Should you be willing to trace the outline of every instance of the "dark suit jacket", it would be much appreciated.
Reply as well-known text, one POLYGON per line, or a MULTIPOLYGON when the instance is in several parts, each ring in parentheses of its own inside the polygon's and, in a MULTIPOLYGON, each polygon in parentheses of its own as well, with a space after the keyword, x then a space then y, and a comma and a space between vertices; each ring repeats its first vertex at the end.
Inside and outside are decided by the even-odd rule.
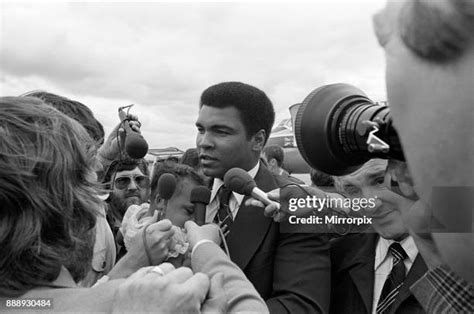
POLYGON ((285 186, 287 184, 294 184, 303 185, 306 183, 301 180, 295 177, 291 176, 288 172, 284 170, 282 174, 278 175, 274 175, 274 177, 276 181, 278 186, 281 187, 285 186))
MULTIPOLYGON (((372 313, 374 278, 375 248, 377 243, 378 235, 374 233, 366 233, 362 234, 353 234, 333 240, 331 244, 332 282, 331 302, 330 313, 372 313)), ((427 266, 419 254, 418 254, 400 290, 400 292, 395 302, 394 313, 424 313, 423 309, 409 290, 409 287, 422 276, 427 270, 427 266)))
MULTIPOLYGON (((279 225, 270 218, 265 217, 262 208, 251 206, 245 206, 246 196, 239 209, 238 213, 227 237, 231 260, 239 266, 266 302, 271 312, 276 313, 308 313, 327 312, 329 307, 330 279, 329 245, 326 236, 314 234, 281 233, 279 225)), ((276 182, 268 169, 262 163, 255 179, 257 186, 264 191, 269 191, 277 188, 276 182)))

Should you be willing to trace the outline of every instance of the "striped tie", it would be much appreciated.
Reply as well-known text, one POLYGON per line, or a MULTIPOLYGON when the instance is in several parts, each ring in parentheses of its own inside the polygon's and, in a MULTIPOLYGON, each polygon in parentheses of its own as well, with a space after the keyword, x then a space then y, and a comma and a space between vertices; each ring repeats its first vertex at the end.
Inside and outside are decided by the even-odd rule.
POLYGON ((217 213, 214 219, 214 222, 219 223, 221 223, 221 226, 228 225, 226 226, 230 229, 231 226, 233 222, 233 219, 231 211, 229 207, 229 202, 232 191, 225 186, 223 185, 218 192, 219 206, 217 213))
POLYGON ((384 284, 380 298, 377 306, 376 313, 379 314, 386 313, 390 312, 390 308, 395 301, 399 293, 400 288, 405 278, 405 274, 406 270, 403 261, 407 256, 407 254, 399 243, 395 242, 388 248, 393 257, 393 264, 392 269, 387 279, 384 284))

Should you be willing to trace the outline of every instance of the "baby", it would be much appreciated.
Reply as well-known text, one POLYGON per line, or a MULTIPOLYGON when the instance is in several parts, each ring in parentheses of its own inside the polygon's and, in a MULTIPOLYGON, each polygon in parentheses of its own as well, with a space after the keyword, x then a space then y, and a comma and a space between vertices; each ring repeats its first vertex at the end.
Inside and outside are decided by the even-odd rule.
POLYGON ((162 213, 160 219, 168 219, 173 223, 174 234, 170 241, 169 250, 167 261, 180 266, 185 263, 186 257, 189 247, 186 236, 182 228, 185 222, 194 218, 194 205, 190 200, 191 190, 197 186, 204 184, 204 179, 197 172, 187 165, 179 164, 162 164, 155 168, 152 175, 151 190, 151 204, 146 203, 139 205, 133 205, 128 208, 124 216, 120 230, 124 237, 124 242, 127 249, 130 245, 131 240, 138 232, 149 224, 157 221, 158 213, 162 213), (159 195, 158 188, 158 179, 165 173, 171 173, 176 179, 176 187, 172 196, 166 201, 159 195))

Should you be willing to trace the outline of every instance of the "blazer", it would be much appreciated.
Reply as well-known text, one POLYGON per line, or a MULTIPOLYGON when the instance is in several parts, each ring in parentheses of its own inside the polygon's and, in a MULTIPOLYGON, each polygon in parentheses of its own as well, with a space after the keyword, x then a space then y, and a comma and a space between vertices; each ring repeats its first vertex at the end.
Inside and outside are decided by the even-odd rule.
MULTIPOLYGON (((378 236, 376 233, 360 233, 358 234, 352 234, 336 239, 331 244, 332 284, 330 313, 372 313, 372 309, 374 282, 374 274, 375 252, 378 236)), ((421 256, 418 254, 403 283, 393 309, 392 313, 425 313, 421 306, 409 290, 410 286, 423 276, 428 269, 421 256)))
MULTIPOLYGON (((272 218, 264 217, 263 208, 245 205, 246 197, 245 197, 231 226, 227 241, 231 260, 239 266, 265 301, 271 313, 310 313, 327 312, 329 308, 330 292, 330 271, 329 246, 327 235, 312 233, 285 233, 281 232, 279 223, 274 222, 272 218)), ((261 164, 255 179, 257 186, 264 191, 268 191, 278 188, 277 183, 269 170, 261 164)))

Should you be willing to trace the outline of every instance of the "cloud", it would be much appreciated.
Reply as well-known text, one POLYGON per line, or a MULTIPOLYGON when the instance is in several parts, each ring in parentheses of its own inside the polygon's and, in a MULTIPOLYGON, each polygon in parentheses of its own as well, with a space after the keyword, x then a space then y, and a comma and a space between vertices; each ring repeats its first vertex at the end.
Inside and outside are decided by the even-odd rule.
POLYGON ((107 131, 111 131, 118 119, 117 107, 133 103, 138 105, 131 110, 142 119, 144 134, 152 147, 176 146, 183 149, 194 145, 196 131, 194 125, 197 116, 200 93, 210 85, 223 81, 237 80, 255 85, 265 91, 274 103, 278 119, 288 116, 288 105, 300 102, 314 89, 323 84, 342 82, 354 84, 376 99, 384 99, 383 56, 371 31, 371 16, 381 5, 376 2, 328 2, 304 3, 57 3, 48 4, 2 3, 2 9, 0 66, 2 70, 0 85, 3 95, 17 95, 30 90, 43 89, 81 101, 92 109, 107 131))

